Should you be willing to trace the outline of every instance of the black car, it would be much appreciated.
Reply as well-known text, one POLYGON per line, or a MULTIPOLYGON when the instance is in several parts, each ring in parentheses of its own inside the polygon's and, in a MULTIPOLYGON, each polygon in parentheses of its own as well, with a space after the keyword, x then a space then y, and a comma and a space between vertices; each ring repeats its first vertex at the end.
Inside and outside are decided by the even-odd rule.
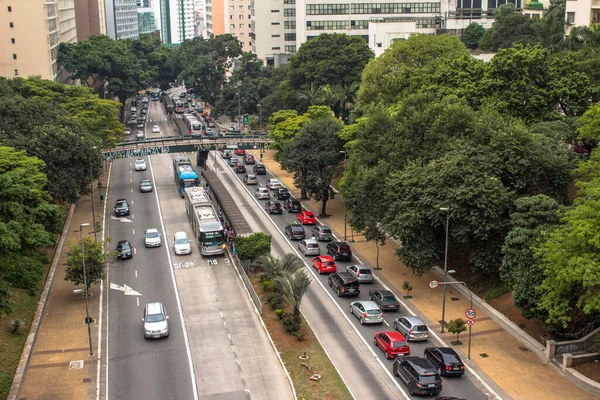
POLYGON ((301 204, 299 200, 289 198, 284 201, 283 205, 285 209, 286 209, 288 213, 299 213, 302 209, 301 204))
POLYGON ((419 357, 410 356, 404 357, 396 358, 393 365, 393 374, 398 377, 407 385, 410 396, 417 394, 422 395, 436 395, 440 393, 442 389, 442 380, 436 370, 428 360, 419 357))
POLYGON ((352 259, 352 251, 350 247, 347 243, 343 242, 334 241, 327 244, 326 251, 334 260, 351 261, 352 259))
POLYGON ((286 200, 290 198, 290 193, 288 189, 286 188, 280 188, 275 191, 275 195, 278 200, 286 200))
POLYGON ((127 240, 122 240, 117 243, 117 249, 116 247, 117 255, 117 259, 122 260, 127 259, 131 259, 133 256, 132 248, 130 242, 127 240))
POLYGON ((244 157, 244 162, 249 165, 255 164, 255 160, 254 156, 250 154, 246 154, 244 157))
POLYGON ((303 227, 299 224, 290 224, 286 226, 284 230, 286 235, 292 240, 296 239, 297 240, 301 240, 305 238, 305 232, 303 227))
POLYGON ((265 203, 265 210, 266 210, 268 214, 282 214, 283 209, 282 208, 280 203, 275 201, 269 201, 265 203))
POLYGON ((116 216, 126 216, 130 215, 130 212, 129 205, 126 199, 118 199, 116 202, 114 207, 116 216))
POLYGON ((266 175, 266 169, 264 165, 262 164, 255 164, 253 168, 253 172, 257 175, 266 175))
POLYGON ((355 276, 349 273, 345 272, 337 272, 330 275, 328 279, 329 286, 333 288, 337 292, 338 297, 347 296, 358 296, 360 293, 360 286, 355 276))
POLYGON ((459 356, 452 348, 446 347, 431 347, 424 350, 424 357, 435 367, 441 375, 448 376, 460 376, 464 375, 465 367, 459 356))
POLYGON ((246 165, 243 163, 237 163, 235 166, 235 172, 238 173, 246 173, 246 165))
POLYGON ((391 291, 387 290, 370 290, 369 293, 369 300, 376 302, 382 310, 388 311, 389 310, 399 310, 400 305, 395 295, 391 291))

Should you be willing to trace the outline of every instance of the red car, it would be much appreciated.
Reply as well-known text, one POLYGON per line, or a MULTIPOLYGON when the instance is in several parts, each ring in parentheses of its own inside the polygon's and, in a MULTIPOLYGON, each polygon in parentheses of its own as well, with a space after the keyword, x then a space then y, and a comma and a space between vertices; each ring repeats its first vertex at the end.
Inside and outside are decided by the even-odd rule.
POLYGON ((235 154, 240 156, 244 156, 246 153, 244 149, 240 149, 238 148, 234 150, 234 152, 235 154))
POLYGON ((312 259, 313 268, 314 267, 319 270, 319 274, 328 273, 336 273, 336 265, 333 259, 329 256, 318 256, 312 259))
POLYGON ((297 218, 300 223, 304 225, 315 225, 316 223, 316 219, 312 211, 304 211, 297 214, 297 218))
POLYGON ((386 359, 394 358, 400 355, 405 356, 410 356, 410 348, 406 340, 402 334, 398 332, 394 331, 388 332, 379 332, 375 333, 374 338, 374 344, 378 347, 384 352, 386 359))

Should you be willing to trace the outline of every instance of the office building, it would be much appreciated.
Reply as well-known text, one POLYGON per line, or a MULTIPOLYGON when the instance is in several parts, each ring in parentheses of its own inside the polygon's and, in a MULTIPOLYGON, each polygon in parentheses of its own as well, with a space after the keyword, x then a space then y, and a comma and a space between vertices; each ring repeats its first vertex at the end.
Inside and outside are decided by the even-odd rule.
POLYGON ((156 23, 155 11, 152 5, 153 1, 151 0, 137 0, 138 24, 138 28, 139 34, 148 33, 153 33, 158 30, 156 23))
POLYGON ((185 40, 193 39, 195 35, 194 6, 194 0, 160 0, 160 26, 162 42, 166 44, 180 44, 185 40))
POLYGON ((137 0, 105 0, 106 26, 106 35, 116 40, 123 39, 139 39, 137 0))
POLYGON ((75 0, 75 5, 77 32, 77 41, 86 41, 92 35, 106 35, 106 18, 105 13, 104 0, 75 0))
POLYGON ((566 9, 565 16, 567 24, 571 26, 589 26, 593 22, 600 25, 600 0, 579 0, 575 1, 566 1, 566 9))
MULTIPOLYGON (((243 51, 252 51, 251 35, 252 29, 252 0, 206 0, 206 15, 207 35, 213 35, 230 34, 236 37, 243 45, 243 51)), ((264 5, 261 2, 261 7, 267 8, 282 1, 283 0, 263 0, 264 5)))
POLYGON ((8 78, 38 76, 42 78, 59 82, 66 82, 66 75, 61 70, 57 63, 58 47, 61 42, 75 43, 77 39, 76 17, 74 0, 31 0, 27 1, 19 0, 0 0, 0 41, 0 75, 8 78))

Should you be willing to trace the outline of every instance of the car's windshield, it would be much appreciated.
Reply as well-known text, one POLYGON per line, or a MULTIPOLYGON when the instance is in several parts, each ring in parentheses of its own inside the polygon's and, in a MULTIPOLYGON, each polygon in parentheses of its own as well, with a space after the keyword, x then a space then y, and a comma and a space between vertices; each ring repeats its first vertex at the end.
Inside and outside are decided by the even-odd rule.
POLYGON ((435 383, 440 380, 438 375, 437 374, 435 375, 423 375, 419 376, 419 382, 424 383, 435 383))
POLYGON ((321 228, 321 232, 324 233, 331 233, 331 230, 328 228, 321 228))
POLYGON ((175 244, 188 244, 189 242, 190 241, 186 238, 178 238, 175 240, 175 244))
POLYGON ((125 243, 121 244, 121 250, 130 250, 130 247, 128 243, 125 243))
POLYGON ((371 274, 371 271, 368 269, 359 269, 359 273, 362 274, 371 274))
POLYGON ((327 261, 323 262, 323 265, 326 266, 331 266, 335 265, 334 263, 329 261, 327 261))
POLYGON ((366 312, 370 315, 380 315, 381 313, 381 311, 379 310, 369 310, 366 312))
POLYGON ((165 320, 164 315, 162 314, 148 314, 146 317, 146 322, 160 322, 165 320))
POLYGON ((427 332, 428 330, 426 326, 424 325, 417 325, 413 326, 413 331, 420 332, 427 332))
POLYGON ((151 183, 147 181, 144 181, 140 184, 143 186, 151 186, 151 183))
POLYGON ((397 342, 393 342, 392 345, 393 348, 405 348, 407 345, 406 341, 395 341, 397 342))
POLYGON ((147 232, 146 234, 146 238, 158 238, 159 236, 158 232, 154 232, 150 231, 152 232, 147 232))
POLYGON ((127 203, 125 202, 118 202, 117 205, 117 207, 127 207, 127 203))
POLYGON ((445 362, 448 363, 458 363, 462 362, 454 355, 450 354, 444 354, 443 357, 445 362))
POLYGON ((214 231, 210 232, 201 232, 200 237, 200 242, 205 246, 213 246, 220 245, 224 243, 224 240, 223 231, 214 231))
POLYGON ((318 244, 314 243, 309 243, 307 246, 307 247, 312 248, 317 248, 318 246, 318 244))
POLYGON ((383 300, 386 301, 396 301, 396 300, 395 296, 389 295, 385 295, 387 296, 383 296, 383 300))

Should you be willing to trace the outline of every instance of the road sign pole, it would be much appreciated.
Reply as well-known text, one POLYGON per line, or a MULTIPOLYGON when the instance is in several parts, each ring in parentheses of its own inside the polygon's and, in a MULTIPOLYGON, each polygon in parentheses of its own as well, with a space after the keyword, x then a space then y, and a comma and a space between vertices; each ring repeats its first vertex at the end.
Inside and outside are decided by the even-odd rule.
POLYGON ((468 347, 468 353, 467 360, 470 360, 471 350, 471 338, 472 328, 472 324, 469 324, 469 330, 468 347))

